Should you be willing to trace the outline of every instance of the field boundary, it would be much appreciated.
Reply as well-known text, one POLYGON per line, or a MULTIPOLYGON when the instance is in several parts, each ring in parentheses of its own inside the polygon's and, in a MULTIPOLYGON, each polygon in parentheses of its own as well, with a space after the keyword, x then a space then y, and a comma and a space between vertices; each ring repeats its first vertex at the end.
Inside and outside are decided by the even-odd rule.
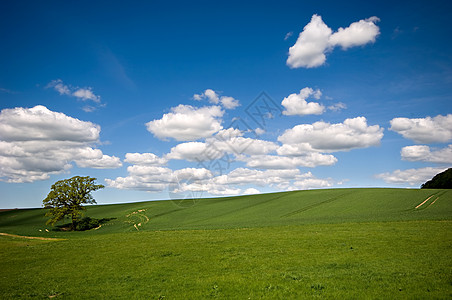
POLYGON ((4 233, 0 233, 1 236, 5 236, 19 238, 30 239, 41 240, 58 241, 62 240, 66 240, 67 239, 57 238, 48 238, 42 237, 24 236, 12 234, 4 233))

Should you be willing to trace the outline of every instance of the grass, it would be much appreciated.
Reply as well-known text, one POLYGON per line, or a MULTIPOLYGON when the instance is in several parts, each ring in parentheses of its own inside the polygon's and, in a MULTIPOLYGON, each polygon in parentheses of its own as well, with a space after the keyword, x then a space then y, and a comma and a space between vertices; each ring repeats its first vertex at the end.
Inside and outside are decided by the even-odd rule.
POLYGON ((165 201, 89 207, 87 215, 98 218, 116 218, 99 229, 83 232, 45 232, 43 210, 21 210, 0 213, 0 232, 28 235, 67 238, 61 241, 42 241, 0 236, 0 298, 57 298, 70 299, 93 298, 162 299, 237 299, 364 298, 377 299, 400 298, 423 298, 450 299, 452 295, 452 191, 438 190, 350 189, 295 192, 200 200, 192 205, 179 206, 170 201, 165 201), (413 208, 433 194, 435 196, 418 209, 413 208))

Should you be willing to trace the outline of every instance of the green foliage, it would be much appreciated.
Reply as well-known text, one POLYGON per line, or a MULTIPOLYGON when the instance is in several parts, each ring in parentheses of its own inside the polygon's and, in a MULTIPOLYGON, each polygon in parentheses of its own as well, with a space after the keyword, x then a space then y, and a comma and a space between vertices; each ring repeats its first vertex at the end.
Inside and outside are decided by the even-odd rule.
POLYGON ((47 197, 43 201, 44 208, 49 209, 49 211, 45 215, 51 218, 45 223, 53 225, 58 221, 63 220, 65 216, 70 216, 72 220, 72 229, 74 230, 81 214, 81 211, 86 209, 81 205, 86 204, 91 204, 96 203, 90 192, 92 192, 105 187, 103 185, 95 184, 96 178, 76 176, 72 177, 73 178, 58 181, 52 185, 51 190, 47 197))
POLYGON ((452 168, 449 168, 449 169, 436 175, 430 180, 423 184, 422 184, 421 188, 424 189, 452 189, 452 168))

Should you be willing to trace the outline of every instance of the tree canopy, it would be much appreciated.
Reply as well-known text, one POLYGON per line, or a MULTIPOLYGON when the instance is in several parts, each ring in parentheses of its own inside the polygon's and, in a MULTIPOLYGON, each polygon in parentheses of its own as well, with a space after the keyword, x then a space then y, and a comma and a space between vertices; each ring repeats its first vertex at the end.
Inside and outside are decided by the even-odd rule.
POLYGON ((432 179, 421 185, 421 189, 452 189, 452 168, 449 168, 449 169, 434 176, 432 179))
POLYGON ((75 224, 81 215, 81 211, 86 209, 82 204, 94 204, 96 202, 90 193, 105 187, 95 183, 96 179, 88 176, 84 177, 78 176, 71 177, 73 178, 58 181, 52 185, 51 190, 43 202, 44 207, 50 210, 45 215, 51 218, 46 223, 52 225, 70 215, 72 222, 72 229, 75 229, 75 224))

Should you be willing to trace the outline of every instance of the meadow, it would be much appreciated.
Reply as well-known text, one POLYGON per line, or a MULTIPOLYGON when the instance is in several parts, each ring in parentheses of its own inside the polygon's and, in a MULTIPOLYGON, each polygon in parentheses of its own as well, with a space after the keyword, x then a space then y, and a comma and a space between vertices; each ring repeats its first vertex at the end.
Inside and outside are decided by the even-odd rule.
POLYGON ((97 218, 113 218, 98 229, 81 232, 61 232, 45 226, 44 209, 13 210, 0 213, 0 233, 59 239, 55 240, 40 240, 9 236, 0 236, 0 299, 24 298, 47 299, 51 298, 74 299, 90 298, 129 299, 243 299, 364 298, 368 299, 411 298, 452 299, 452 190, 368 189, 332 189, 280 193, 223 198, 171 201, 158 201, 88 207, 85 215, 97 218))

